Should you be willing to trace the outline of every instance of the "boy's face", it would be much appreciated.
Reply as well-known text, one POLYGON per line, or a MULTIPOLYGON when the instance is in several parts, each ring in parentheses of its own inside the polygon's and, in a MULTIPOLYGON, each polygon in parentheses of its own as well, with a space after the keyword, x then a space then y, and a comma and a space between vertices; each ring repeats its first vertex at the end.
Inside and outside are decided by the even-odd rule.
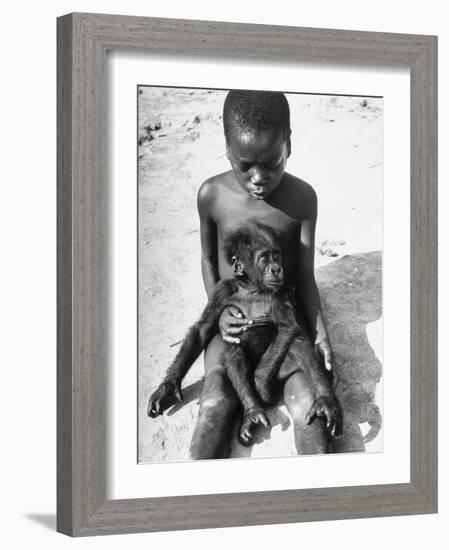
POLYGON ((286 138, 282 131, 276 130, 262 130, 258 132, 250 131, 241 131, 231 127, 226 148, 226 152, 234 173, 239 183, 250 195, 259 200, 267 198, 276 188, 279 184, 286 167, 287 159, 290 154, 290 138, 286 138))

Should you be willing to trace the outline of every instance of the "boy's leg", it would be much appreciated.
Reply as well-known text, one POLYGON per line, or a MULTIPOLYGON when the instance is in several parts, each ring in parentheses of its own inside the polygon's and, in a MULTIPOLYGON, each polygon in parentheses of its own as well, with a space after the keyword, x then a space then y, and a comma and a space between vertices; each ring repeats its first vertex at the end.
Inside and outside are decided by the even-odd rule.
POLYGON ((293 342, 280 370, 280 379, 285 380, 284 389, 284 402, 289 412, 293 422, 295 443, 298 454, 321 454, 329 452, 329 436, 325 424, 318 418, 312 424, 307 425, 305 419, 315 399, 315 393, 312 382, 306 372, 304 361, 310 361, 312 357, 308 355, 311 344, 300 337, 293 342))
POLYGON ((238 401, 237 397, 226 374, 224 366, 220 361, 225 344, 220 335, 216 335, 210 343, 205 352, 205 376, 197 422, 190 447, 190 457, 195 460, 203 459, 224 458, 229 457, 230 443, 238 401))
POLYGON ((311 425, 307 425, 305 421, 306 414, 314 402, 313 393, 303 372, 296 372, 289 377, 285 383, 284 392, 284 401, 293 421, 295 444, 298 454, 308 455, 311 454, 321 454, 329 452, 329 439, 326 428, 320 419, 316 419, 311 425))

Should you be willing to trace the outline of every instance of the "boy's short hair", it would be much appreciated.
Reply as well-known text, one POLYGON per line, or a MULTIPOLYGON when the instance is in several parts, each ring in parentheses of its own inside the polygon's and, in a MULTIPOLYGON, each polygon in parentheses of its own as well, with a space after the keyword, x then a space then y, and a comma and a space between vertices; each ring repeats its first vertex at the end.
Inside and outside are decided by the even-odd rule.
POLYGON ((224 131, 227 142, 231 129, 258 131, 274 128, 283 132, 286 139, 290 136, 290 111, 288 102, 284 94, 280 92, 240 90, 230 90, 227 95, 224 103, 223 114, 223 119, 224 131))

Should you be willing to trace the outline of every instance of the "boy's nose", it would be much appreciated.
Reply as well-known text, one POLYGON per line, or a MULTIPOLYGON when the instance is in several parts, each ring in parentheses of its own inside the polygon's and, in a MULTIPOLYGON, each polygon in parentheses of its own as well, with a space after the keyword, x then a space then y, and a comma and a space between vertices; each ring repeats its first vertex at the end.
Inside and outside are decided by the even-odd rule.
POLYGON ((265 184, 265 178, 262 170, 259 169, 255 167, 251 175, 251 182, 256 185, 265 184))

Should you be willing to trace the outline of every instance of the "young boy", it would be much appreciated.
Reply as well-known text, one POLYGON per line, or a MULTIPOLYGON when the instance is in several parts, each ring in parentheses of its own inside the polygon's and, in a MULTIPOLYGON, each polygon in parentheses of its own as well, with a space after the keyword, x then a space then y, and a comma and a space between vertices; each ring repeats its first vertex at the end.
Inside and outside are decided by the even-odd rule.
MULTIPOLYGON (((328 372, 332 371, 332 352, 321 309, 320 299, 314 276, 314 243, 317 212, 317 196, 310 185, 285 171, 288 158, 291 154, 289 105, 283 93, 235 90, 228 93, 224 104, 223 119, 227 153, 232 169, 209 179, 202 184, 198 194, 202 256, 202 273, 206 291, 209 297, 218 279, 232 277, 232 271, 223 254, 223 237, 230 230, 246 221, 254 220, 272 227, 281 235, 286 274, 290 285, 294 287, 299 311, 310 333, 311 341, 306 345, 315 345, 328 372)), ((239 343, 239 333, 249 330, 252 320, 244 318, 237 308, 227 308, 220 317, 220 335, 214 336, 205 353, 205 377, 197 423, 189 452, 193 459, 223 458, 229 456, 231 435, 238 402, 220 359, 225 342, 239 343)), ((307 415, 321 416, 322 410, 310 411, 317 395, 336 401, 331 381, 324 368, 303 364, 301 353, 302 340, 293 343, 281 369, 279 379, 284 385, 284 401, 293 421, 297 452, 303 454, 323 453, 329 451, 329 439, 325 425, 307 415)))

